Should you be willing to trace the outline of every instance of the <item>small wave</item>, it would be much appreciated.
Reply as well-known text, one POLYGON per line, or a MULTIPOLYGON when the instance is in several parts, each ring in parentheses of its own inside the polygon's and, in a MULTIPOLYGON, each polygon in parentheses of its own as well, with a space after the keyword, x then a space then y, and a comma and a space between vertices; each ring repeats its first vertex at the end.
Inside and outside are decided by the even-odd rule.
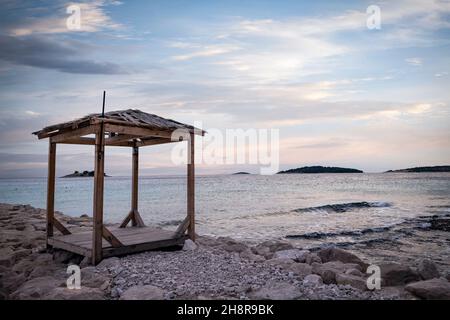
POLYGON ((358 236, 371 233, 377 233, 384 232, 390 230, 393 226, 385 226, 383 227, 378 227, 368 228, 360 230, 347 230, 336 232, 313 232, 304 234, 292 235, 286 235, 285 238, 298 239, 320 239, 329 237, 348 236, 358 236))
POLYGON ((391 205, 385 202, 367 202, 356 202, 337 204, 332 204, 320 206, 295 209, 291 212, 305 212, 324 211, 328 211, 340 213, 355 209, 362 208, 386 207, 390 207, 391 205))
POLYGON ((157 224, 162 227, 167 226, 175 226, 180 224, 184 221, 182 220, 168 220, 170 221, 167 221, 163 222, 157 224))

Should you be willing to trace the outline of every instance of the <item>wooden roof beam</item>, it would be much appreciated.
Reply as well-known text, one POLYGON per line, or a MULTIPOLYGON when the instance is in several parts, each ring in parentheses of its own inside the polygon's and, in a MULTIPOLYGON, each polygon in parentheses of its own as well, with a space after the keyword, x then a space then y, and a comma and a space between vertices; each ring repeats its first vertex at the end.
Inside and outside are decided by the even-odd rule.
POLYGON ((51 141, 55 143, 62 143, 65 141, 67 141, 75 138, 79 138, 89 134, 92 134, 96 132, 98 126, 96 125, 91 125, 89 126, 80 128, 61 133, 58 133, 50 137, 51 141))
POLYGON ((118 134, 120 135, 111 136, 110 138, 106 138, 105 140, 105 144, 113 146, 114 145, 121 145, 119 144, 130 142, 129 140, 136 138, 136 136, 123 134, 118 134))
POLYGON ((141 127, 132 126, 116 125, 118 124, 105 123, 105 131, 110 132, 114 132, 119 134, 123 134, 135 136, 135 138, 140 138, 149 136, 154 137, 167 138, 171 139, 171 131, 157 130, 141 127))

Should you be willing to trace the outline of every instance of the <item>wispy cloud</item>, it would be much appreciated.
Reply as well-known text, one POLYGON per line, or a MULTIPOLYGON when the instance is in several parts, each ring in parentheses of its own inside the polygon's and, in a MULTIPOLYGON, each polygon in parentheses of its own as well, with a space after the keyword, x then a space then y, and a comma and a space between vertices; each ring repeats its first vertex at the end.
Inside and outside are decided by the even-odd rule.
POLYGON ((407 64, 414 66, 422 66, 423 62, 421 58, 415 57, 411 57, 413 58, 406 58, 405 61, 407 64))
MULTIPOLYGON (((184 61, 196 58, 203 57, 208 57, 220 55, 228 53, 239 50, 240 48, 236 46, 228 45, 213 45, 209 46, 206 46, 197 51, 190 52, 185 54, 173 56, 173 59, 179 61, 184 61)), ((184 47, 177 47, 180 48, 186 48, 184 47)))

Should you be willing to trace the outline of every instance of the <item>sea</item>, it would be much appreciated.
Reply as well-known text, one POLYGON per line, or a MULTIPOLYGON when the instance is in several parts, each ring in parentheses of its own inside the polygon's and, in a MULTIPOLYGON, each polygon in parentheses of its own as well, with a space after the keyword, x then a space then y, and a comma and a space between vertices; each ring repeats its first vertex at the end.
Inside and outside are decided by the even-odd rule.
MULTIPOLYGON (((196 232, 202 235, 225 236, 251 243, 277 239, 288 241, 302 248, 313 249, 329 246, 338 246, 355 252, 372 262, 399 260, 413 264, 423 258, 431 258, 442 268, 450 271, 450 231, 433 228, 436 219, 449 222, 450 216, 450 173, 364 173, 360 174, 281 174, 268 176, 248 174, 196 176, 196 232)), ((139 179, 139 211, 145 223, 173 230, 186 216, 186 176, 147 176, 139 179)), ((56 183, 55 210, 71 216, 92 215, 93 193, 93 178, 57 178, 56 183)), ((18 179, 0 179, 0 203, 27 204, 40 208, 45 208, 46 194, 46 178, 18 179)), ((106 177, 105 182, 104 220, 109 223, 119 223, 130 210, 131 194, 131 177, 106 177)))

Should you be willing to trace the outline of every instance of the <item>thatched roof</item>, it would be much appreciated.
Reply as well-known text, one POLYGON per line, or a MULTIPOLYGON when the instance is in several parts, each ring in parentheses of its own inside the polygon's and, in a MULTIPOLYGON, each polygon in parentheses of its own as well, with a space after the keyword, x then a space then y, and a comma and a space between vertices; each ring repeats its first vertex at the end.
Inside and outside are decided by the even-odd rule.
POLYGON ((66 122, 45 127, 41 130, 32 133, 39 136, 41 135, 50 133, 55 134, 72 129, 82 128, 101 121, 110 122, 121 125, 126 126, 142 127, 150 129, 165 131, 173 131, 177 129, 186 129, 193 132, 197 134, 203 135, 205 132, 192 126, 171 119, 167 119, 162 117, 135 109, 128 109, 126 110, 121 110, 108 112, 104 114, 104 118, 100 113, 91 114, 81 118, 66 122))

